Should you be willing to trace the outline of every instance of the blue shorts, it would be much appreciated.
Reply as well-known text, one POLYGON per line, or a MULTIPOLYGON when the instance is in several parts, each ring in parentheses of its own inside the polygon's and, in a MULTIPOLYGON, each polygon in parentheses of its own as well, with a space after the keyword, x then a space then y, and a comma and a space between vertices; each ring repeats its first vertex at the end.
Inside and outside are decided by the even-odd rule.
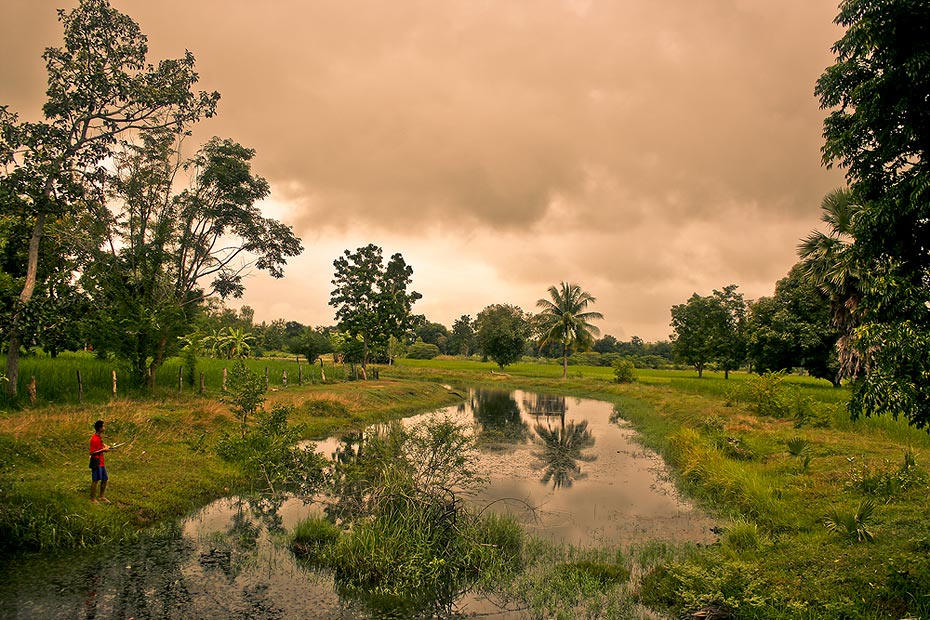
POLYGON ((108 476, 106 470, 104 466, 100 466, 91 470, 92 474, 92 481, 108 481, 108 476))

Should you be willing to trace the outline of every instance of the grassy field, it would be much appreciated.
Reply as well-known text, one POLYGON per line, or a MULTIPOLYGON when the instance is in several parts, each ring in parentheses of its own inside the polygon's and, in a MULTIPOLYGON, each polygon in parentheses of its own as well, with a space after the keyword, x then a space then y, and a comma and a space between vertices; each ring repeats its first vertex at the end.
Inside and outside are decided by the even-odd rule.
MULTIPOLYGON (((43 355, 22 357, 20 363, 20 375, 18 383, 19 402, 11 403, 4 390, 0 392, 0 408, 8 408, 29 403, 27 387, 33 377, 36 383, 36 405, 57 404, 104 403, 114 399, 113 374, 116 374, 116 398, 145 398, 146 394, 131 384, 128 369, 114 360, 100 359, 89 353, 64 352, 54 359, 43 355), (83 391, 79 390, 78 376, 79 372, 83 391)), ((156 386, 184 393, 200 393, 200 373, 204 374, 204 395, 218 397, 222 395, 223 370, 232 368, 233 360, 206 358, 198 358, 193 372, 194 382, 190 384, 187 378, 188 373, 181 358, 170 358, 156 373, 156 386), (178 391, 179 374, 181 378, 181 387, 178 391)), ((263 375, 267 372, 269 386, 277 388, 283 387, 286 376, 288 386, 293 387, 301 383, 314 383, 321 380, 321 367, 319 363, 310 365, 303 359, 298 366, 297 358, 262 358, 245 360, 251 370, 263 375)), ((327 361, 323 370, 329 380, 343 380, 350 368, 327 361)), ((5 356, 0 356, 0 363, 5 364, 5 356)))
MULTIPOLYGON (((217 457, 214 447, 224 433, 239 433, 239 423, 226 401, 163 389, 142 399, 112 399, 106 403, 29 407, 0 413, 0 448, 7 457, 0 480, 0 546, 32 550, 82 546, 133 537, 141 527, 181 515, 211 500, 248 485, 249 481, 237 467, 217 457), (103 506, 89 503, 88 442, 97 418, 107 421, 105 441, 109 444, 126 443, 106 456, 111 479, 107 494, 114 504, 103 506)), ((318 439, 344 429, 360 429, 370 424, 442 406, 458 400, 442 387, 431 383, 392 380, 375 382, 343 382, 274 389, 267 394, 266 410, 280 403, 294 406, 290 423, 299 427, 302 438, 318 439)))
POLYGON ((390 376, 421 377, 450 384, 473 382, 607 399, 642 433, 642 442, 661 453, 674 469, 680 488, 727 524, 719 545, 693 550, 645 576, 638 594, 648 604, 678 611, 721 606, 745 618, 930 618, 930 485, 924 458, 930 453, 930 436, 888 416, 852 421, 844 408, 849 392, 812 378, 788 376, 768 379, 744 373, 732 373, 727 381, 721 373, 707 373, 700 379, 690 371, 638 371, 636 384, 609 384, 610 368, 570 367, 567 380, 551 380, 560 375, 560 367, 517 364, 500 374, 494 366, 454 361, 404 362, 390 376))
MULTIPOLYGON (((682 490, 725 523, 718 545, 673 550, 635 583, 635 596, 649 606, 677 613, 704 608, 728 609, 737 618, 872 618, 877 619, 930 618, 930 485, 924 458, 930 451, 930 435, 887 417, 850 421, 844 406, 849 392, 806 377, 705 374, 700 380, 690 371, 637 371, 637 383, 616 385, 610 368, 572 366, 565 381, 558 365, 516 364, 500 372, 494 364, 455 360, 403 361, 400 365, 381 368, 381 380, 272 388, 268 401, 293 404, 304 436, 311 437, 445 404, 453 398, 443 386, 480 385, 606 399, 641 432, 642 442, 661 453, 672 468, 682 490)), ((103 400, 96 404, 28 407, 0 414, 0 444, 10 459, 3 475, 0 540, 16 540, 24 548, 78 546, 131 535, 138 527, 172 517, 246 482, 241 472, 216 457, 210 448, 221 433, 237 429, 228 406, 211 394, 204 397, 163 387, 155 396, 131 400, 103 400), (109 456, 112 506, 92 506, 87 500, 86 446, 96 417, 107 419, 110 441, 128 441, 126 448, 109 456)))

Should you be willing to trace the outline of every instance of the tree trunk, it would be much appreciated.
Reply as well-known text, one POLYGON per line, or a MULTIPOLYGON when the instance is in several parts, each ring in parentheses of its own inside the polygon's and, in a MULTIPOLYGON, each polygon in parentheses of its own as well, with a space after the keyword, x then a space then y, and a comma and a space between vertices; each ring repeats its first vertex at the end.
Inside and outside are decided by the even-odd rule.
MULTIPOLYGON (((366 371, 368 356, 368 341, 367 337, 363 337, 363 354, 361 362, 361 367, 363 376, 367 381, 367 375, 366 371)), ((353 372, 354 375, 354 369, 353 372)))
POLYGON ((11 319, 9 331, 9 348, 7 358, 6 375, 8 379, 7 388, 8 394, 15 399, 18 389, 19 363, 19 351, 22 341, 20 330, 22 307, 30 301, 33 295, 37 279, 37 270, 40 241, 44 231, 45 213, 40 213, 36 216, 36 220, 30 241, 28 253, 26 279, 19 297, 19 304, 11 319))
POLYGON ((162 336, 159 342, 152 360, 147 372, 146 383, 148 389, 153 389, 155 386, 155 381, 157 369, 161 366, 164 360, 164 353, 166 349, 167 341, 167 336, 162 336))
POLYGON ((563 350, 563 372, 562 379, 566 379, 567 377, 567 358, 568 360, 567 348, 566 348, 564 349, 563 350))

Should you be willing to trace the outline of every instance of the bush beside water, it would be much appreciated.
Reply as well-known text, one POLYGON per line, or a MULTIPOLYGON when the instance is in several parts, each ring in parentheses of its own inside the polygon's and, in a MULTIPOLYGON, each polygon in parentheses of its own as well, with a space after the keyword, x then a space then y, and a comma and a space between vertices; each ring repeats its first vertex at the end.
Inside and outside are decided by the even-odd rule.
POLYGON ((479 513, 462 496, 482 482, 473 471, 477 457, 471 431, 448 419, 433 418, 410 429, 394 423, 375 433, 369 432, 356 451, 346 447, 332 464, 331 481, 330 520, 314 517, 298 525, 292 536, 293 550, 317 565, 333 570, 339 588, 394 599, 395 603, 414 606, 432 604, 438 599, 450 602, 461 592, 518 567, 523 543, 522 530, 512 519, 479 513), (337 518, 342 527, 332 524, 337 518))

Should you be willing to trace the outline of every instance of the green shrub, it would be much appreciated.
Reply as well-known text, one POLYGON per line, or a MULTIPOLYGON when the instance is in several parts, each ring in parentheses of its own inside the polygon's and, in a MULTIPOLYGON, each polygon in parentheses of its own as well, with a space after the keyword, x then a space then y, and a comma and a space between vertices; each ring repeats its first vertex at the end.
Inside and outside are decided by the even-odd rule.
POLYGON ((304 538, 324 539, 313 561, 334 571, 338 587, 367 596, 389 597, 393 604, 417 606, 437 599, 451 602, 457 592, 481 580, 489 580, 518 566, 523 546, 522 529, 509 517, 477 514, 461 495, 481 483, 474 469, 477 457, 473 437, 463 426, 449 419, 436 416, 408 429, 397 422, 365 435, 363 444, 357 452, 345 454, 333 463, 331 512, 350 526, 345 533, 337 537, 322 523, 307 524, 304 538))
POLYGON ((614 373, 615 382, 620 383, 631 383, 636 381, 635 370, 634 363, 630 360, 625 358, 613 360, 612 366, 614 373))
POLYGON ((411 359, 432 359, 436 357, 441 353, 437 345, 430 343, 426 343, 419 339, 418 341, 410 345, 408 348, 406 356, 411 359))
POLYGON ((785 372, 769 372, 759 375, 752 375, 744 382, 741 392, 738 397, 741 401, 745 402, 759 415, 781 418, 787 418, 792 407, 784 386, 785 372))
POLYGON ((908 490, 917 487, 927 485, 927 473, 917 466, 916 457, 912 450, 906 450, 901 464, 897 469, 892 468, 876 471, 870 469, 854 471, 852 475, 852 486, 861 492, 878 498, 887 503, 895 499, 908 490))
POLYGON ((225 434, 219 441, 216 448, 218 455, 225 460, 238 463, 253 477, 253 484, 272 492, 289 490, 306 494, 316 491, 323 479, 324 458, 311 450, 296 446, 301 436, 299 429, 288 426, 287 419, 291 411, 288 406, 278 405, 269 413, 258 414, 256 427, 243 436, 235 437, 225 434))
POLYGON ((264 395, 267 390, 267 385, 264 378, 250 369, 243 360, 237 360, 234 364, 228 378, 228 386, 230 393, 229 401, 232 405, 235 412, 240 420, 241 434, 245 436, 248 419, 254 415, 265 399, 264 395))

